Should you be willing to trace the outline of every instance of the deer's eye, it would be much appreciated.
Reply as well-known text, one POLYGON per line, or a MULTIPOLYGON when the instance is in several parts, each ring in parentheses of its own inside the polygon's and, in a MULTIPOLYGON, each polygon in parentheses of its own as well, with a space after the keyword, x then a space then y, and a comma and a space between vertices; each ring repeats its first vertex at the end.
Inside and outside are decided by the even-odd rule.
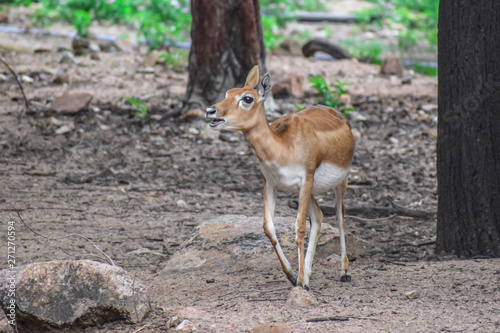
POLYGON ((247 104, 251 104, 252 103, 254 99, 253 98, 249 96, 246 96, 242 98, 243 102, 247 104))

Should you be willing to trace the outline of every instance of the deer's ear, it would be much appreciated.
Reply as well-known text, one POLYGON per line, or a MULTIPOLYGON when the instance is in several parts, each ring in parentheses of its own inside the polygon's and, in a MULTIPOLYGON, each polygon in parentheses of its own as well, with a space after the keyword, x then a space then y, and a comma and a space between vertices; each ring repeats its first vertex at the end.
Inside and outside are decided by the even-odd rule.
POLYGON ((267 73, 262 79, 260 83, 259 92, 259 94, 261 97, 260 101, 265 101, 271 89, 271 84, 270 75, 267 73))
POLYGON ((249 73, 246 79, 245 86, 246 87, 252 88, 256 87, 259 82, 259 69, 258 65, 257 65, 253 67, 249 73))

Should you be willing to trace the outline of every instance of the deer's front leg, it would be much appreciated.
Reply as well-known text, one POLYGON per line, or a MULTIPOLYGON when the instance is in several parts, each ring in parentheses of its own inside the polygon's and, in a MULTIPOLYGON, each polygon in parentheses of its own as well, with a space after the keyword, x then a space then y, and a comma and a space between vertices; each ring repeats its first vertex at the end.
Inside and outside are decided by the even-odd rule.
POLYGON ((290 282, 295 285, 297 278, 296 274, 294 273, 291 265, 285 256, 282 250, 276 234, 276 232, 273 221, 277 194, 276 187, 266 181, 264 187, 264 231, 267 236, 270 240, 280 261, 283 270, 290 282))
POLYGON ((306 221, 308 209, 311 201, 312 191, 314 180, 313 174, 306 174, 306 178, 304 183, 301 188, 300 193, 299 201, 298 212, 296 223, 296 243, 298 251, 299 275, 298 274, 297 286, 300 286, 307 290, 308 288, 308 281, 305 280, 305 261, 304 240, 307 226, 306 221))

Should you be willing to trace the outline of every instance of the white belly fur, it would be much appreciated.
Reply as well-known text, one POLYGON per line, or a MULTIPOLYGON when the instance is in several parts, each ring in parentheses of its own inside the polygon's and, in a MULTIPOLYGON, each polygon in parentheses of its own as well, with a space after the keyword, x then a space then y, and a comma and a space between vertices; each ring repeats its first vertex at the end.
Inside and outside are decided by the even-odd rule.
MULTIPOLYGON (((282 187, 296 191, 299 191, 305 181, 305 168, 299 165, 293 166, 281 166, 273 162, 267 162, 260 164, 260 168, 267 181, 275 186, 282 187)), ((343 169, 329 163, 323 162, 315 172, 314 178, 313 193, 321 193, 332 189, 341 183, 347 175, 349 169, 343 169)))

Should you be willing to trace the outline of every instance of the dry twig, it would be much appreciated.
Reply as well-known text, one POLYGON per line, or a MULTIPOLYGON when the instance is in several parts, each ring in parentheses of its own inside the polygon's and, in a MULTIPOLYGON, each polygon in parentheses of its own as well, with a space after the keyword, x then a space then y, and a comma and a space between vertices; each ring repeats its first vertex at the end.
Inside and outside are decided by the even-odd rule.
MULTIPOLYGON (((116 266, 113 260, 102 250, 93 242, 88 238, 82 235, 74 233, 69 234, 65 236, 59 237, 49 237, 42 234, 36 231, 29 226, 24 220, 21 215, 19 210, 14 206, 11 204, 9 204, 14 210, 22 223, 33 233, 38 236, 44 238, 48 240, 59 240, 72 237, 78 237, 83 239, 87 241, 97 249, 104 257, 97 256, 93 254, 85 254, 89 256, 94 256, 105 260, 113 266, 116 266)), ((63 250, 63 252, 69 254, 69 253, 63 250)))
POLYGON ((130 333, 135 333, 139 332, 145 328, 149 327, 150 325, 151 327, 151 324, 147 324, 137 329, 130 333))
POLYGON ((2 62, 4 64, 14 77, 20 89, 24 99, 25 103, 25 108, 22 113, 20 117, 21 118, 23 118, 26 111, 31 111, 30 107, 30 103, 27 98, 26 96, 22 85, 18 78, 17 74, 10 66, 3 57, 0 57, 0 62, 2 62))

